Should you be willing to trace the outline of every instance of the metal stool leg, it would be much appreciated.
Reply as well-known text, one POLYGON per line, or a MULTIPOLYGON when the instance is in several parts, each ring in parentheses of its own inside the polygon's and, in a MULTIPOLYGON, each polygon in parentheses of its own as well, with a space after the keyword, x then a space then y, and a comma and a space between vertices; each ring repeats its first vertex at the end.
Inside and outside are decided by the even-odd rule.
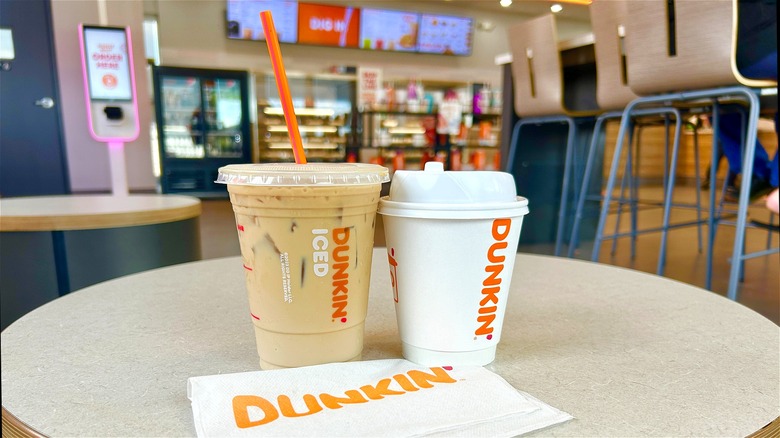
MULTIPOLYGON (((745 259, 743 258, 747 252, 744 244, 743 247, 740 259, 741 264, 739 282, 744 283, 745 259)), ((745 133, 747 128, 747 123, 746 118, 747 116, 744 111, 740 111, 740 132, 745 133)), ((740 145, 743 156, 746 149, 746 143, 741 143, 740 145)), ((744 138, 739 140, 741 141, 745 139, 744 138)), ((752 177, 751 182, 752 184, 752 177)), ((743 238, 744 241, 744 235, 743 238)))
MULTIPOLYGON (((617 207, 615 225, 613 236, 619 234, 623 208, 626 203, 625 193, 626 191, 626 180, 631 176, 631 169, 630 165, 632 156, 631 149, 632 151, 630 140, 627 150, 627 158, 624 164, 623 172, 621 176, 620 191, 620 195, 617 201, 617 207)), ((611 256, 615 256, 618 238, 613 238, 610 253, 611 256)))
POLYGON ((517 144, 519 140, 519 136, 520 130, 522 126, 522 120, 518 120, 515 124, 510 142, 509 151, 506 164, 508 173, 513 173, 513 169, 517 148, 517 144))
POLYGON ((673 192, 675 181, 675 172, 677 165, 682 122, 680 117, 676 117, 675 134, 671 162, 669 169, 669 174, 667 184, 665 188, 666 192, 664 203, 664 208, 662 230, 660 251, 658 260, 657 275, 663 276, 665 266, 668 235, 670 220, 671 207, 673 196, 673 192))
POLYGON ((603 154, 604 144, 599 141, 601 130, 608 119, 614 118, 614 114, 606 114, 597 118, 592 135, 588 151, 585 168, 580 189, 580 193, 577 199, 574 219, 568 251, 568 257, 573 258, 579 243, 579 229, 582 218, 585 203, 597 152, 603 154))
POLYGON ((753 164, 755 155, 757 132, 757 128, 760 106, 760 102, 757 96, 751 91, 746 91, 746 95, 750 101, 748 125, 746 130, 745 153, 743 158, 742 181, 741 185, 735 239, 727 294, 728 298, 736 301, 738 297, 738 282, 742 269, 744 242, 744 234, 746 226, 751 182, 753 173, 753 164))
POLYGON ((569 128, 567 139, 566 153, 564 167, 564 173, 561 194, 561 199, 559 207, 558 226, 556 234, 556 238, 554 256, 560 256, 562 247, 564 233, 566 226, 566 212, 569 193, 570 175, 572 171, 572 166, 574 150, 574 142, 577 132, 576 123, 570 117, 567 121, 569 128))
POLYGON ((593 261, 598 261, 600 253, 603 237, 603 233, 614 188, 617 171, 622 153, 623 145, 632 111, 639 102, 633 100, 626 108, 622 114, 620 127, 618 133, 617 142, 610 170, 604 199, 602 203, 591 259, 593 261))
MULTIPOLYGON (((740 271, 739 283, 744 283, 745 275, 745 261, 744 257, 747 253, 746 245, 743 245, 740 261, 741 264, 740 271)), ((746 233, 747 228, 746 228, 743 233, 746 233)), ((743 235, 743 239, 744 241, 744 237, 743 235)))
POLYGON ((710 173, 710 185, 708 227, 708 251, 706 257, 705 289, 712 290, 712 269, 713 265, 714 249, 717 227, 722 211, 722 202, 726 187, 725 179, 721 191, 720 204, 716 207, 716 196, 715 192, 716 188, 717 166, 720 146, 718 138, 719 128, 719 105, 716 99, 713 104, 712 117, 711 116, 713 133, 712 136, 712 147, 710 173))
POLYGON ((628 160, 631 164, 629 168, 630 172, 629 186, 630 206, 631 233, 630 240, 630 254, 631 260, 635 260, 636 256, 638 217, 638 203, 639 197, 638 193, 639 183, 639 172, 641 168, 639 165, 640 155, 639 149, 641 134, 637 134, 636 142, 634 142, 634 133, 635 125, 633 120, 629 127, 629 131, 628 136, 629 152, 634 151, 632 160, 632 154, 629 154, 628 160))
POLYGON ((696 203, 696 215, 698 224, 697 226, 698 248, 699 255, 703 250, 702 224, 701 197, 701 182, 700 171, 699 148, 698 133, 697 129, 694 129, 694 155, 695 177, 696 203))
POLYGON ((669 158, 669 128, 670 130, 669 116, 665 114, 664 119, 664 168, 663 183, 663 187, 667 187, 669 179, 669 167, 670 163, 669 158))

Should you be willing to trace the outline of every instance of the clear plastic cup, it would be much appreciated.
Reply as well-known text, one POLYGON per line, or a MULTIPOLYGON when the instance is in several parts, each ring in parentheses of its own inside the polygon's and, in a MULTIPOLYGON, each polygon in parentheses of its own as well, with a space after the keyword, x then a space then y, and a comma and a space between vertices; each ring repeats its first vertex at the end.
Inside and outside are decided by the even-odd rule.
POLYGON ((502 172, 445 172, 441 163, 428 162, 424 171, 399 171, 394 174, 389 196, 380 199, 379 211, 383 219, 398 326, 404 358, 422 365, 485 365, 493 361, 500 338, 523 217, 528 213, 527 199, 517 196, 513 175, 502 172))
POLYGON ((294 367, 360 359, 363 345, 363 333, 367 307, 376 213, 382 183, 389 179, 387 169, 376 165, 349 163, 324 163, 290 164, 253 164, 231 165, 220 168, 217 182, 226 184, 235 215, 248 292, 250 316, 254 326, 260 363, 263 369, 294 367))

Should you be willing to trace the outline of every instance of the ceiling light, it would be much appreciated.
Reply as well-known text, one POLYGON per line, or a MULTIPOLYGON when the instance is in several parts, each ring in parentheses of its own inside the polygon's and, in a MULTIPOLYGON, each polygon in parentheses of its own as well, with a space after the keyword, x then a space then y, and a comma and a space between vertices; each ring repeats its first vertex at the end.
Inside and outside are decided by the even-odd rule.
POLYGON ((512 4, 512 0, 500 0, 500 5, 505 8, 510 6, 512 4))
POLYGON ((559 4, 552 4, 550 8, 551 12, 556 13, 562 11, 563 7, 559 4))

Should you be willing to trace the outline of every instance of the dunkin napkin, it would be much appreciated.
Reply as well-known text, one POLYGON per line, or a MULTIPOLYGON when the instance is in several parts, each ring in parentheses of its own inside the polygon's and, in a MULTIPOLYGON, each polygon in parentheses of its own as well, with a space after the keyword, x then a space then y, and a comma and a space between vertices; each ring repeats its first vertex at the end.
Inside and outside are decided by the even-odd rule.
POLYGON ((564 422, 572 417, 514 388, 499 376, 481 367, 471 366, 423 367, 401 359, 338 363, 298 368, 188 378, 188 396, 191 401, 196 432, 199 437, 300 436, 414 436, 435 435, 458 436, 513 436, 564 422))

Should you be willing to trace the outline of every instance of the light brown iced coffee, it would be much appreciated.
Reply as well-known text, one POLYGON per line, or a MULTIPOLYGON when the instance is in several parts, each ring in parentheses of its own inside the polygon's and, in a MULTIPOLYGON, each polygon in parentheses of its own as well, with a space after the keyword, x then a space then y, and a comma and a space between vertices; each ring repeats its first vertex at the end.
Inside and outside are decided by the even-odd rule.
POLYGON ((220 182, 226 182, 235 214, 247 286, 250 315, 254 325, 261 367, 265 369, 302 366, 359 359, 361 355, 371 267, 376 212, 382 182, 388 178, 384 167, 361 164, 316 164, 232 165, 220 169, 220 182))

